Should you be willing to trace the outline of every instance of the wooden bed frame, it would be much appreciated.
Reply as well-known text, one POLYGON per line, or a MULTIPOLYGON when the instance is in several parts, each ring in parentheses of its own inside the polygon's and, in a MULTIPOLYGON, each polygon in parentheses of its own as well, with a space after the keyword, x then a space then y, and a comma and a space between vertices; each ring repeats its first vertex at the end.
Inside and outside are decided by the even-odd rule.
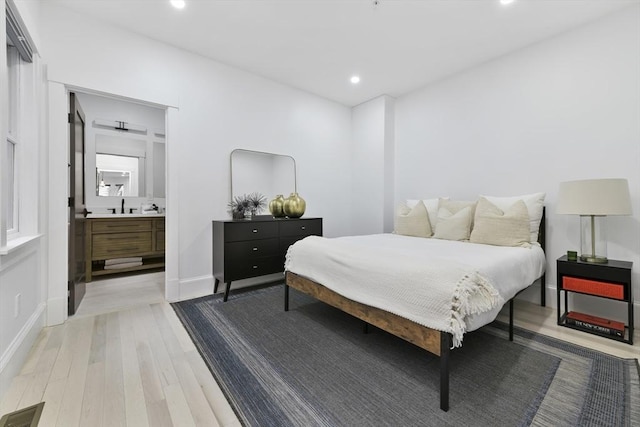
MULTIPOLYGON (((440 358, 440 407, 444 412, 449 410, 449 357, 452 344, 452 334, 429 328, 381 309, 373 307, 348 299, 318 283, 288 271, 286 275, 285 284, 284 310, 289 311, 289 286, 294 288, 366 322, 424 349, 440 358)), ((545 249, 545 214, 544 209, 539 230, 539 242, 543 250, 545 249)), ((515 297, 509 301, 509 340, 513 342, 513 304, 515 297)), ((541 306, 546 306, 545 287, 545 273, 540 277, 541 287, 541 306)))

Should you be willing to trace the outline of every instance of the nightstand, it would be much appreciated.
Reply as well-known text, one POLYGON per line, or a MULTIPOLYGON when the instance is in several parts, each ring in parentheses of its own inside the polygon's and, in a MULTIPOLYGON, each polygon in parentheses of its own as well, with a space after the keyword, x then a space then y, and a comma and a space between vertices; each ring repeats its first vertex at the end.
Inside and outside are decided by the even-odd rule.
POLYGON ((612 260, 602 264, 579 261, 568 261, 566 255, 557 259, 557 301, 558 313, 557 324, 563 326, 583 331, 630 344, 633 345, 634 320, 631 276, 632 262, 612 260), (570 292, 618 301, 622 304, 626 304, 627 312, 627 323, 620 326, 606 323, 607 319, 602 319, 582 313, 570 312, 568 302, 568 296, 570 292), (564 292, 564 312, 561 305, 561 297, 564 292))

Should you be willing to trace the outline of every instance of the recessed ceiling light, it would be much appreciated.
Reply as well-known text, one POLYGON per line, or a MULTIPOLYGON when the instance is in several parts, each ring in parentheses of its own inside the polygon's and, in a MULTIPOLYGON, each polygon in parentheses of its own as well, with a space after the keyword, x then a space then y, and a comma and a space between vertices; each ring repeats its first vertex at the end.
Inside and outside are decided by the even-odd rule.
POLYGON ((500 3, 503 5, 507 5, 512 3, 516 0, 500 0, 500 3))
POLYGON ((170 0, 171 5, 178 9, 182 9, 184 8, 186 4, 184 0, 170 0))
POLYGON ((352 84, 358 84, 360 81, 360 77, 356 75, 355 75, 351 77, 350 80, 352 84))

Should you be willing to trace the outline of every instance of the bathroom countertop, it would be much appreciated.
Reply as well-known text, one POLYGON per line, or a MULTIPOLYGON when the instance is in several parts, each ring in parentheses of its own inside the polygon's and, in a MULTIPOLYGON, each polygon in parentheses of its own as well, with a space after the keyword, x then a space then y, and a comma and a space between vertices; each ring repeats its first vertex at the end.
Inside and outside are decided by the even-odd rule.
POLYGON ((165 217, 165 213, 159 214, 160 213, 146 214, 142 214, 138 213, 128 214, 127 213, 123 214, 117 213, 119 214, 107 213, 92 213, 88 214, 86 218, 90 219, 95 218, 99 218, 103 219, 104 218, 108 219, 123 218, 148 218, 161 217, 165 217))

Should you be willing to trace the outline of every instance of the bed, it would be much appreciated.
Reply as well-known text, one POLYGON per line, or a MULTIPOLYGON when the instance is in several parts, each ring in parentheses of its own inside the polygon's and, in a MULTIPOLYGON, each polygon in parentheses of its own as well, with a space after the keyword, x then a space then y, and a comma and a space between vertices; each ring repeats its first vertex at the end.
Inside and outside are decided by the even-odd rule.
POLYGON ((296 289, 364 321, 366 326, 373 325, 416 345, 439 357, 440 361, 440 408, 446 412, 449 408, 449 352, 462 344, 464 333, 473 331, 493 321, 507 301, 509 305, 509 339, 513 341, 513 298, 540 278, 541 305, 545 306, 544 253, 545 233, 543 212, 537 235, 539 244, 526 247, 500 247, 463 242, 453 242, 388 234, 327 239, 318 237, 305 239, 292 246, 287 254, 284 309, 289 311, 289 287, 296 289), (417 277, 429 276, 434 281, 443 281, 442 289, 420 289, 417 277), (445 312, 445 319, 439 304, 440 291, 444 299, 452 297, 454 309, 445 312), (406 259, 427 256, 438 263, 411 263, 406 259), (446 281, 464 275, 452 288, 446 281), (415 264, 415 271, 408 267, 415 264))

